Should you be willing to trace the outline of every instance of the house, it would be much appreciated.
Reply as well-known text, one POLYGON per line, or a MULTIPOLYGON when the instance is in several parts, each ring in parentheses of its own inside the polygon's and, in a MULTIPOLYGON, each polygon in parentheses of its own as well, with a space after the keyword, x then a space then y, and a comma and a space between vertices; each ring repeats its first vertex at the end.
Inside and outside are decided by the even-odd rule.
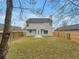
POLYGON ((52 19, 50 18, 29 18, 26 22, 26 30, 27 36, 52 36, 52 19))
MULTIPOLYGON (((13 26, 11 26, 11 31, 14 32, 18 32, 22 31, 21 27, 13 26)), ((0 24, 0 32, 3 32, 4 24, 0 24)))
POLYGON ((55 31, 79 31, 79 24, 73 24, 75 25, 70 25, 62 27, 57 28, 55 31))
MULTIPOLYGON (((10 38, 17 38, 25 36, 25 32, 24 34, 23 29, 20 28, 22 27, 12 26, 11 25, 11 29, 10 38)), ((0 24, 0 40, 2 37, 3 32, 4 24, 0 24)))

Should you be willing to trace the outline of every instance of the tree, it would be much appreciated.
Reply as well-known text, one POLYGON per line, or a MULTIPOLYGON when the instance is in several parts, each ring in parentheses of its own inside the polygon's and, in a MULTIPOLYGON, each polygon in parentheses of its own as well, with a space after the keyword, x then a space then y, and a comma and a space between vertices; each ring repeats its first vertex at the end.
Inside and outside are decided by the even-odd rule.
POLYGON ((7 52, 8 46, 8 42, 10 34, 10 31, 11 19, 12 14, 13 6, 12 0, 6 0, 6 6, 7 4, 6 11, 5 21, 4 28, 2 38, 0 46, 0 59, 5 59, 6 54, 7 52))

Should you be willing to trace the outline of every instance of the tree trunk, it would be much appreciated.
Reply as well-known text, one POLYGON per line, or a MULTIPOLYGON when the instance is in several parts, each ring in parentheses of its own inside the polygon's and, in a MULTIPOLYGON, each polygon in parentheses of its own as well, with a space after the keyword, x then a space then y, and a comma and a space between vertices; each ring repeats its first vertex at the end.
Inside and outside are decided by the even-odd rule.
POLYGON ((5 21, 3 33, 1 42, 0 47, 0 59, 5 59, 6 53, 7 55, 8 47, 8 42, 10 34, 11 22, 11 18, 12 14, 13 6, 12 0, 6 0, 6 12, 5 21))

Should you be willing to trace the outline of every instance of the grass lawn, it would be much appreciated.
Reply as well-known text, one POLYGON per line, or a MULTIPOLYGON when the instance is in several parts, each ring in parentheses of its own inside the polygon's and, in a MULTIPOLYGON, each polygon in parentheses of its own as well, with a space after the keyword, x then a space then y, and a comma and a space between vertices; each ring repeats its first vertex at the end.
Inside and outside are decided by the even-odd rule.
POLYGON ((47 37, 46 38, 38 39, 32 37, 29 37, 25 38, 21 38, 18 40, 13 41, 9 43, 10 47, 8 55, 5 57, 8 59, 79 59, 79 44, 68 40, 62 39, 58 38, 60 39, 57 38, 47 37))

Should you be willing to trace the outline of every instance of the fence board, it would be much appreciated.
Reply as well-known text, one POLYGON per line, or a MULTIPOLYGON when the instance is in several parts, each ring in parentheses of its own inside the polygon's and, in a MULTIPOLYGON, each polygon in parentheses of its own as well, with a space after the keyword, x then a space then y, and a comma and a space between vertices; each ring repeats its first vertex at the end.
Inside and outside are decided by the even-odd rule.
POLYGON ((70 39, 68 40, 72 39, 79 40, 79 35, 77 34, 67 33, 59 31, 56 31, 52 34, 56 37, 62 37, 60 38, 70 39))

